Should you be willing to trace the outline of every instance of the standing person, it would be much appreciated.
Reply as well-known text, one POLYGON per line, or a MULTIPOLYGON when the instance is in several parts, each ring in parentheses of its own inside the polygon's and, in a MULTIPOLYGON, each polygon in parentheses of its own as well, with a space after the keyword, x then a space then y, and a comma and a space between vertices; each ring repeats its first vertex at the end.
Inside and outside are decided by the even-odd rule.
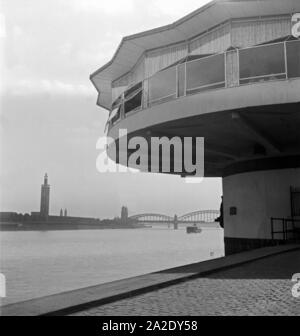
POLYGON ((224 217, 223 202, 223 197, 222 195, 222 199, 220 207, 220 216, 214 221, 218 222, 219 222, 219 223, 222 229, 223 228, 224 230, 224 217))
POLYGON ((223 201, 223 197, 222 195, 222 199, 220 207, 220 215, 219 219, 220 225, 224 230, 224 216, 223 201))

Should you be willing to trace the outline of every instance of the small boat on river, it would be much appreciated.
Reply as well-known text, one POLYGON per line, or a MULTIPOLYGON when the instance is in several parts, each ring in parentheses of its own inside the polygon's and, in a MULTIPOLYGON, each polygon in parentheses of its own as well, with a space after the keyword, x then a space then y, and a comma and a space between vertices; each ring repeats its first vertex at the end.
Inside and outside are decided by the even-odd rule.
POLYGON ((188 234, 191 234, 202 233, 202 229, 198 228, 199 227, 195 224, 194 226, 187 227, 186 230, 188 234))

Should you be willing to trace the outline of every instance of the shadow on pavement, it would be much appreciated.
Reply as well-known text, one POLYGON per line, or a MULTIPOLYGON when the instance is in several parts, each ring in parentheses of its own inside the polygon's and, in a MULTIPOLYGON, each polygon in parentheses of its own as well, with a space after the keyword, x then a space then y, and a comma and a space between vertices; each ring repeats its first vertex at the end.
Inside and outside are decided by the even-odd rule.
MULTIPOLYGON (((218 271, 212 271, 200 277, 215 279, 286 279, 291 280, 293 275, 300 272, 300 250, 284 253, 279 255, 271 256, 258 260, 249 262, 239 266, 235 266, 218 271)), ((200 270, 201 263, 177 268, 160 272, 156 274, 173 273, 192 273, 197 273, 197 266, 200 270)), ((194 275, 197 277, 197 274, 194 275)))

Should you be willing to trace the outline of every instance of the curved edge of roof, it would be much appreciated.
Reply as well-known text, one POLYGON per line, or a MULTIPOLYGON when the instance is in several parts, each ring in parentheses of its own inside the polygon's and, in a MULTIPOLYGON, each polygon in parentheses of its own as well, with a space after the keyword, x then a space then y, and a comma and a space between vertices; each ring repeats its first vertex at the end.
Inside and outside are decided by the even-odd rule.
MULTIPOLYGON (((138 38, 151 35, 157 33, 176 28, 176 27, 192 18, 200 13, 217 4, 218 3, 226 2, 226 0, 214 0, 201 7, 181 18, 170 24, 166 25, 139 33, 123 37, 118 47, 111 60, 100 68, 90 75, 90 80, 111 65, 112 65, 124 43, 135 39, 138 38)), ((237 1, 243 1, 241 0, 234 0, 237 1)))

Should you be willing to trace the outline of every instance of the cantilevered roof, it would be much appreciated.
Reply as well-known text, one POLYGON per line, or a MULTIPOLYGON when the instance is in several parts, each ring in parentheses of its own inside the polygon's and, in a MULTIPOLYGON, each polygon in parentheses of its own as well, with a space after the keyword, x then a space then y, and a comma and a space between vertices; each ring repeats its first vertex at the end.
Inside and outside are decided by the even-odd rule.
POLYGON ((256 17, 261 16, 291 14, 300 11, 300 0, 214 0, 206 5, 177 21, 171 24, 123 38, 111 61, 92 74, 90 78, 99 93, 98 101, 98 105, 107 109, 111 109, 111 82, 125 74, 131 70, 145 51, 188 40, 228 20, 235 18, 256 17))

